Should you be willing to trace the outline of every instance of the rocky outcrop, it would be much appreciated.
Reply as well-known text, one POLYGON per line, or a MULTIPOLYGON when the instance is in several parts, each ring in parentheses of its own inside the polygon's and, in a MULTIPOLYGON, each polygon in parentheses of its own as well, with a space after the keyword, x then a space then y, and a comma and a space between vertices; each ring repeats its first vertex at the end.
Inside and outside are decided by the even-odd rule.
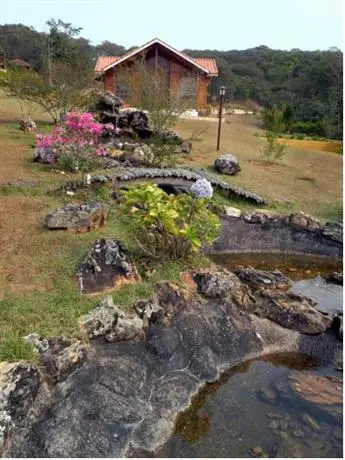
MULTIPOLYGON (((124 457, 153 456, 172 434, 177 415, 189 406, 194 395, 208 382, 218 379, 222 372, 240 363, 264 354, 280 351, 297 351, 332 362, 340 360, 342 348, 332 334, 322 332, 316 336, 301 334, 296 326, 305 325, 300 318, 292 316, 293 321, 283 327, 279 323, 281 315, 272 321, 268 317, 274 314, 260 305, 260 297, 270 293, 270 300, 279 298, 282 306, 274 308, 283 309, 283 298, 290 313, 292 309, 285 298, 287 294, 277 291, 256 291, 254 298, 265 315, 258 316, 255 303, 242 307, 236 304, 232 295, 241 290, 241 282, 236 275, 220 272, 218 282, 208 274, 195 272, 196 288, 200 285, 206 295, 199 296, 193 289, 193 296, 173 283, 161 282, 156 286, 154 298, 135 305, 143 324, 148 311, 150 318, 145 327, 147 336, 141 340, 123 340, 117 335, 115 343, 110 344, 100 340, 94 340, 89 358, 82 367, 58 384, 55 391, 37 411, 35 419, 23 424, 22 428, 13 435, 6 451, 8 457, 124 457), (229 289, 227 296, 226 283, 229 289)), ((94 338, 115 330, 121 314, 108 297, 101 305, 82 320, 84 330, 94 338)), ((301 302, 312 325, 316 325, 302 298, 301 302)), ((244 285, 243 290, 251 291, 244 285)))
POLYGON ((17 423, 29 412, 38 394, 40 383, 40 375, 38 369, 35 365, 23 362, 13 362, 15 363, 0 362, 0 454, 6 446, 6 442, 12 430, 16 428, 17 423))
POLYGON ((104 336, 105 340, 109 342, 121 341, 122 340, 141 339, 145 336, 143 329, 143 320, 134 314, 127 314, 118 307, 114 305, 112 296, 106 296, 97 307, 92 310, 86 315, 82 316, 79 320, 79 324, 82 331, 84 333, 90 338, 104 336))
POLYGON ((235 274, 225 270, 214 272, 198 272, 193 275, 198 287, 198 292, 209 298, 226 298, 232 301, 242 309, 275 322, 284 327, 306 334, 318 334, 331 327, 332 317, 317 310, 317 304, 309 298, 292 293, 280 292, 292 286, 290 280, 277 271, 273 272, 265 272, 248 267, 239 269, 235 274))
POLYGON ((154 159, 154 155, 151 148, 147 145, 146 144, 142 144, 138 146, 133 150, 133 158, 139 160, 140 162, 147 163, 153 163, 154 159))
POLYGON ((277 289, 282 290, 286 290, 290 288, 292 284, 291 280, 283 275, 279 270, 271 271, 271 272, 254 269, 254 268, 249 266, 247 267, 239 267, 235 272, 236 274, 242 282, 248 285, 251 289, 255 290, 268 289, 273 290, 277 289))
POLYGON ((138 273, 135 265, 131 258, 129 251, 119 241, 110 239, 103 239, 96 240, 96 241, 89 253, 83 261, 77 274, 79 285, 81 292, 92 294, 90 293, 102 292, 108 289, 116 289, 125 284, 131 284, 140 281, 140 277, 138 273))
POLYGON ((322 234, 327 238, 333 241, 343 244, 343 223, 341 222, 327 222, 322 230, 322 234))
POLYGON ((198 292, 209 298, 226 298, 230 299, 241 308, 247 310, 253 310, 255 301, 251 292, 246 285, 242 283, 238 277, 233 273, 223 269, 222 271, 212 272, 207 271, 195 273, 194 275, 194 279, 197 285, 198 292))
POLYGON ((61 229, 70 231, 76 233, 81 233, 90 231, 101 228, 106 224, 109 214, 110 208, 108 204, 100 202, 90 202, 85 204, 73 205, 69 204, 48 214, 45 219, 45 226, 52 230, 59 230, 61 229))
POLYGON ((199 272, 194 275, 194 278, 198 286, 198 292, 210 298, 219 298, 226 297, 232 292, 240 290, 243 286, 241 282, 237 276, 233 273, 224 270, 217 272, 199 272))
POLYGON ((323 225, 317 220, 303 213, 280 214, 274 211, 261 209, 240 213, 236 210, 231 210, 221 217, 222 228, 219 236, 211 248, 206 249, 211 252, 282 252, 316 254, 338 258, 342 258, 343 247, 341 234, 342 224, 336 223, 323 225))
POLYGON ((238 161, 236 157, 230 154, 225 154, 227 155, 222 155, 216 158, 214 165, 217 171, 218 171, 224 174, 234 175, 238 174, 241 170, 241 168, 238 161))
POLYGON ((322 313, 316 309, 317 304, 309 298, 292 293, 283 293, 275 291, 265 291, 257 291, 255 295, 256 304, 253 312, 259 316, 267 318, 279 324, 284 327, 306 334, 318 334, 330 328, 332 321, 331 317, 326 314, 322 313))
POLYGON ((72 372, 83 364, 87 358, 88 349, 86 345, 77 340, 73 340, 65 337, 55 337, 41 338, 39 334, 33 333, 25 337, 24 339, 33 346, 39 356, 39 358, 45 369, 46 374, 50 381, 56 382, 66 379, 72 372))
POLYGON ((328 283, 331 283, 339 285, 343 285, 343 272, 330 272, 325 278, 328 283))
POLYGON ((57 156, 50 147, 37 147, 34 152, 34 155, 33 160, 36 162, 47 164, 55 164, 57 161, 57 156))

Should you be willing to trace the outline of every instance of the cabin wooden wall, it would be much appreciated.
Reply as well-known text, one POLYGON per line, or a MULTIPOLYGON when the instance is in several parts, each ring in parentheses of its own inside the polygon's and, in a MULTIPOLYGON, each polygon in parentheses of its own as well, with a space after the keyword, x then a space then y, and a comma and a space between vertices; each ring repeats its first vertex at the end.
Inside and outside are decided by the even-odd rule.
MULTIPOLYGON (((162 50, 154 50, 149 51, 147 54, 146 59, 150 67, 156 65, 156 66, 163 62, 163 69, 167 74, 167 82, 171 91, 174 92, 178 91, 182 78, 187 77, 191 77, 196 79, 196 85, 195 106, 199 109, 204 108, 207 104, 208 86, 211 80, 209 77, 203 75, 188 65, 180 62, 168 55, 162 50)), ((120 66, 114 69, 110 69, 103 75, 104 89, 111 92, 116 93, 116 74, 118 73, 120 80, 121 68, 120 66)), ((136 93, 136 100, 139 96, 136 93)), ((128 103, 130 101, 124 101, 128 103)))

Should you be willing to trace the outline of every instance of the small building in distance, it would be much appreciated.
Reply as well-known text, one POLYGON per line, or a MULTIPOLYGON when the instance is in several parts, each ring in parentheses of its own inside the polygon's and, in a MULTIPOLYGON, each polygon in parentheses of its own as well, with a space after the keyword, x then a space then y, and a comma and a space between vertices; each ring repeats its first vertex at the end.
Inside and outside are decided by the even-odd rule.
POLYGON ((31 69, 31 65, 27 62, 19 58, 17 58, 7 61, 7 67, 13 68, 24 69, 31 69))
POLYGON ((129 103, 130 95, 130 87, 125 81, 124 75, 128 73, 129 68, 135 69, 135 63, 144 62, 148 69, 158 70, 166 83, 167 91, 174 92, 178 91, 180 96, 188 101, 191 107, 202 109, 207 105, 208 86, 212 78, 218 76, 218 69, 214 58, 193 58, 179 51, 157 38, 154 39, 139 47, 130 51, 122 56, 100 56, 97 61, 95 68, 97 76, 103 83, 104 89, 113 93, 122 98, 125 102, 129 103))

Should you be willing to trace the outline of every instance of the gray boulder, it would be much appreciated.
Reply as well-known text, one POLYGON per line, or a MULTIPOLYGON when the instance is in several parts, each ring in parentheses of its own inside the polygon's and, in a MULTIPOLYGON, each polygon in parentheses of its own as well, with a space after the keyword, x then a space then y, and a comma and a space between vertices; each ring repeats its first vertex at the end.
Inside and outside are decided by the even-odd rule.
POLYGON ((333 318, 331 326, 332 331, 334 332, 337 338, 341 341, 343 341, 343 316, 341 313, 333 318))
POLYGON ((146 163, 152 163, 154 160, 154 155, 150 147, 146 144, 141 144, 134 148, 132 155, 132 158, 141 162, 146 163))
POLYGON ((250 266, 246 267, 241 267, 237 270, 234 271, 241 281, 248 285, 251 289, 255 290, 262 289, 275 289, 286 290, 290 288, 292 284, 291 280, 283 275, 279 270, 272 271, 272 272, 257 270, 250 266))
POLYGON ((46 164, 55 164, 57 161, 57 156, 50 147, 39 147, 35 149, 33 161, 38 162, 46 164))
POLYGON ((331 222, 331 221, 326 223, 322 231, 323 236, 324 236, 329 239, 339 243, 343 244, 343 223, 341 222, 331 222))
POLYGON ((248 287, 244 284, 241 281, 235 274, 226 270, 216 272, 199 272, 194 274, 194 279, 197 285, 198 292, 209 298, 229 298, 235 302, 239 306, 244 309, 252 309, 254 304, 254 299, 248 287))
POLYGON ((33 333, 23 338, 33 346, 35 350, 39 355, 40 360, 44 366, 50 380, 54 382, 62 381, 68 377, 70 373, 81 366, 85 361, 87 357, 87 347, 79 341, 59 336, 55 337, 43 338, 42 339, 38 333, 33 333))
POLYGON ((285 218, 286 222, 294 228, 294 229, 299 230, 307 230, 313 232, 317 231, 321 229, 321 223, 316 219, 311 216, 308 215, 301 211, 298 211, 300 212, 290 214, 290 215, 285 218))
POLYGON ((37 129, 37 125, 29 116, 28 118, 20 120, 20 129, 26 132, 34 131, 37 129))
POLYGON ((23 417, 26 416, 37 397, 40 385, 40 375, 38 369, 35 365, 23 362, 16 362, 12 363, 0 362, 0 455, 10 432, 23 417))
POLYGON ((343 273, 342 271, 340 272, 332 272, 328 274, 325 278, 328 283, 331 283, 339 285, 343 285, 343 273))
POLYGON ((140 281, 140 277, 138 273, 135 265, 131 258, 129 251, 117 240, 108 239, 97 239, 94 245, 82 263, 77 273, 81 292, 89 293, 102 292, 107 289, 116 289, 125 284, 131 284, 140 281))
POLYGON ((96 307, 87 314, 83 316, 79 319, 79 324, 82 331, 90 338, 94 338, 100 336, 104 336, 106 341, 110 342, 140 338, 144 338, 143 324, 143 320, 133 313, 133 315, 127 314, 118 307, 114 305, 112 296, 106 296, 96 307))
POLYGON ((243 219, 246 223, 261 224, 277 222, 281 219, 281 215, 275 211, 262 209, 257 209, 250 213, 243 213, 243 219))
POLYGON ((260 317, 264 317, 276 322, 282 326, 299 332, 305 334, 318 334, 323 332, 331 326, 332 320, 328 315, 322 313, 315 308, 317 304, 307 297, 288 292, 284 293, 277 291, 262 290, 255 293, 256 304, 254 313, 260 317))
POLYGON ((99 202, 92 202, 79 205, 73 205, 69 204, 52 212, 45 217, 45 226, 52 230, 62 229, 75 232, 76 233, 86 232, 103 227, 106 223, 109 215, 110 208, 108 204, 99 202))
POLYGON ((224 174, 234 175, 238 174, 241 170, 241 168, 238 161, 235 156, 234 156, 230 154, 225 154, 227 155, 222 155, 218 157, 215 161, 214 165, 216 169, 220 172, 224 174))
POLYGON ((192 150, 192 142, 189 140, 184 140, 181 146, 181 152, 189 154, 192 150))

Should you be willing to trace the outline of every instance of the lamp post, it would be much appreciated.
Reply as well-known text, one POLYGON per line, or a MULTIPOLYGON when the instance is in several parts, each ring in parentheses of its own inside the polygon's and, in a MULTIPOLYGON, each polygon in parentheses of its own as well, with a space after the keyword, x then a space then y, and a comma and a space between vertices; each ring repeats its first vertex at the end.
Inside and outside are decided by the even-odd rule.
POLYGON ((218 130, 217 147, 217 151, 219 151, 221 129, 222 117, 223 99, 225 94, 226 88, 225 86, 221 86, 219 89, 220 102, 219 109, 219 121, 218 130))

